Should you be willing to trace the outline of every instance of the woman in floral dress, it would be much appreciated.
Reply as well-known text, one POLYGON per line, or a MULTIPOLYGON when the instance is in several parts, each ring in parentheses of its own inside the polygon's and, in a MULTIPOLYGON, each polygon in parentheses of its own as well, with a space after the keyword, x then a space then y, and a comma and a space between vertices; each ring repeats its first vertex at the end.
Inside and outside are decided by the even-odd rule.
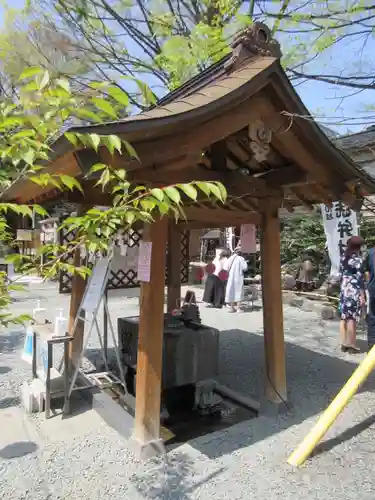
POLYGON ((358 236, 354 236, 348 239, 346 251, 341 260, 340 267, 341 282, 340 293, 340 315, 341 319, 340 324, 341 348, 342 352, 358 353, 359 349, 356 346, 356 323, 360 320, 361 309, 365 303, 365 287, 363 271, 363 262, 360 253, 361 247, 364 243, 363 239, 358 236))

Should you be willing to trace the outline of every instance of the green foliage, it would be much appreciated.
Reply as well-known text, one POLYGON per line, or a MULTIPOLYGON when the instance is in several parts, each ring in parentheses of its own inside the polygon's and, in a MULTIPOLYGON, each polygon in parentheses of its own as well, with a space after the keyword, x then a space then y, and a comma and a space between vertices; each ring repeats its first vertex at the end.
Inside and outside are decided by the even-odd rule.
POLYGON ((155 63, 159 66, 166 70, 170 78, 168 86, 170 90, 174 89, 182 85, 186 81, 196 74, 198 70, 206 67, 219 60, 230 51, 225 36, 222 18, 219 14, 216 20, 212 21, 211 25, 202 22, 193 27, 190 33, 183 36, 173 36, 172 27, 161 48, 161 52, 155 58, 155 63))
POLYGON ((282 264, 296 262, 300 262, 306 252, 320 253, 324 255, 326 242, 321 216, 315 215, 297 216, 291 217, 283 221, 281 228, 281 254, 282 264))
MULTIPOLYGON (((60 129, 81 111, 89 108, 89 114, 95 122, 104 122, 118 117, 126 101, 126 93, 115 85, 103 84, 90 85, 94 93, 76 96, 65 79, 53 79, 48 72, 39 68, 28 68, 23 71, 19 81, 19 100, 15 103, 10 99, 0 100, 0 153, 6 179, 5 188, 0 195, 0 237, 5 238, 7 229, 4 216, 11 211, 31 218, 33 210, 42 215, 47 215, 43 207, 36 205, 23 205, 2 201, 9 187, 25 177, 42 187, 53 187, 63 190, 84 190, 78 180, 64 173, 51 173, 48 168, 54 141, 59 135, 60 129)), ((152 223, 156 217, 171 216, 177 219, 185 217, 184 204, 200 199, 210 198, 226 203, 226 188, 218 182, 193 182, 186 184, 178 184, 150 190, 144 186, 131 186, 126 177, 126 170, 114 168, 111 164, 101 162, 92 166, 86 178, 93 180, 107 195, 112 197, 112 205, 105 210, 93 208, 83 215, 66 219, 62 226, 76 231, 76 237, 67 245, 45 245, 38 249, 34 255, 10 255, 9 260, 23 273, 37 272, 44 277, 52 277, 61 270, 86 276, 90 271, 85 265, 77 268, 66 262, 66 257, 82 247, 91 252, 107 252, 118 232, 130 229, 137 222, 152 223), (42 255, 44 264, 40 264, 42 255)), ((115 135, 106 136, 93 133, 75 133, 71 130, 64 133, 66 137, 75 148, 92 148, 100 154, 101 149, 107 149, 111 157, 125 154, 137 160, 137 153, 128 141, 115 135)), ((0 325, 5 326, 11 322, 20 322, 24 319, 10 315, 6 310, 11 301, 10 292, 16 285, 7 283, 5 275, 0 277, 0 325)))
POLYGON ((375 247, 375 220, 371 218, 362 218, 361 222, 360 223, 360 233, 363 239, 365 240, 367 248, 370 248, 375 247))

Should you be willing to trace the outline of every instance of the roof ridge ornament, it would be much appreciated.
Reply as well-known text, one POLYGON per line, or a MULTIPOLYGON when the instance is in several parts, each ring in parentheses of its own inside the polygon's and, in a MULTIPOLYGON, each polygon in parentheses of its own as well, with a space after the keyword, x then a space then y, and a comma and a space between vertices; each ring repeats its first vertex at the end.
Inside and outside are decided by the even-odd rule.
POLYGON ((256 22, 236 34, 231 45, 233 50, 232 56, 225 65, 225 69, 229 71, 238 67, 244 59, 254 55, 269 57, 281 58, 282 56, 280 45, 272 36, 271 30, 269 29, 267 25, 261 22, 256 22))

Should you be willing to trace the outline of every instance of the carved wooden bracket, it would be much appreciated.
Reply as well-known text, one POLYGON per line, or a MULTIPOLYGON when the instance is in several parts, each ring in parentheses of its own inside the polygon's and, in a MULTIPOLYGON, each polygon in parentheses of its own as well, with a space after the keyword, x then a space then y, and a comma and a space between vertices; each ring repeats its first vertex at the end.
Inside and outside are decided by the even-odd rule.
POLYGON ((262 121, 259 120, 249 125, 249 135, 250 141, 249 146, 254 155, 254 159, 259 162, 264 162, 271 151, 270 145, 272 137, 272 133, 270 129, 267 128, 262 121))

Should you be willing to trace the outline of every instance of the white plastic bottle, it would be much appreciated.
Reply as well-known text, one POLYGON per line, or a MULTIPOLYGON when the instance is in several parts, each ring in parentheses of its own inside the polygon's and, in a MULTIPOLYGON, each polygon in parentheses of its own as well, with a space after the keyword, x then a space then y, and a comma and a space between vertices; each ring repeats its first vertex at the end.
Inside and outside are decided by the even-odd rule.
POLYGON ((62 316, 63 310, 59 309, 60 312, 58 317, 56 317, 55 322, 55 324, 54 335, 59 336, 63 336, 67 333, 67 328, 68 320, 62 316))
POLYGON ((38 299, 37 303, 37 307, 33 309, 33 318, 35 323, 38 324, 44 324, 46 319, 46 309, 40 307, 40 302, 38 299))

